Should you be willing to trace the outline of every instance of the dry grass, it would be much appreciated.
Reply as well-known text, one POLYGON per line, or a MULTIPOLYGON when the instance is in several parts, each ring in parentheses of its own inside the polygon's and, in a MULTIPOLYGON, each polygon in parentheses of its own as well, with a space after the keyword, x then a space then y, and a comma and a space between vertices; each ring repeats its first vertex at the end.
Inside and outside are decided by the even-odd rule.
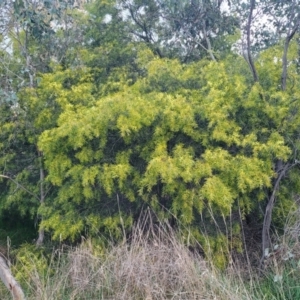
POLYGON ((105 255, 95 256, 92 243, 87 243, 70 251, 62 251, 55 253, 47 271, 42 273, 36 268, 32 268, 26 277, 28 299, 50 300, 65 299, 121 299, 144 299, 148 300, 161 299, 210 299, 231 300, 252 299, 238 276, 233 270, 222 275, 204 261, 200 255, 193 253, 177 239, 176 234, 167 226, 160 225, 147 230, 139 225, 134 231, 130 241, 117 246, 111 246, 105 255))
POLYGON ((231 290, 226 286, 208 266, 206 262, 197 254, 193 254, 177 240, 173 232, 161 226, 145 234, 141 228, 137 228, 134 232, 130 245, 125 244, 112 248, 110 252, 103 261, 99 260, 95 263, 95 258, 88 249, 77 249, 75 252, 69 253, 70 269, 70 279, 75 291, 90 291, 91 289, 101 291, 101 298, 106 299, 219 299, 241 299, 241 295, 237 294, 233 295, 231 290))

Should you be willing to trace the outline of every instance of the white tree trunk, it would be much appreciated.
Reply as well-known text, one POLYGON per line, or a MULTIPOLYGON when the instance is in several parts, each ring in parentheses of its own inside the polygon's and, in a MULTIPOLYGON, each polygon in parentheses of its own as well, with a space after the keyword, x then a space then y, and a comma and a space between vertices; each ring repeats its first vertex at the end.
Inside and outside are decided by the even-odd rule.
POLYGON ((2 281, 5 285, 10 291, 14 300, 25 300, 25 296, 19 284, 15 279, 11 273, 11 272, 7 264, 5 259, 1 256, 0 257, 0 277, 2 281))

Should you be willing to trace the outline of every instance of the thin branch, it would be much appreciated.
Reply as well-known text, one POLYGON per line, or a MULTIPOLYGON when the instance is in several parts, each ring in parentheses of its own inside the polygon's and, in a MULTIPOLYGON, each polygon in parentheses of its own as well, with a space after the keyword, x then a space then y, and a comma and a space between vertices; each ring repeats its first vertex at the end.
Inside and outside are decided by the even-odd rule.
MULTIPOLYGON (((42 152, 38 151, 39 158, 40 164, 40 201, 40 205, 44 204, 45 200, 45 189, 44 184, 45 174, 43 166, 43 156, 42 152)), ((43 244, 45 233, 44 229, 40 227, 39 229, 38 238, 35 245, 40 246, 43 244)))
POLYGON ((0 178, 5 178, 9 180, 10 180, 18 186, 16 187, 19 187, 31 195, 35 198, 40 201, 40 198, 36 195, 30 191, 18 182, 9 176, 8 176, 1 174, 0 173, 0 178))
POLYGON ((296 24, 292 30, 288 35, 285 40, 284 46, 284 50, 282 60, 282 70, 281 83, 281 87, 284 92, 286 90, 287 72, 287 64, 288 66, 287 58, 288 50, 290 42, 294 36, 299 27, 300 23, 300 14, 298 14, 298 16, 296 24))
POLYGON ((154 46, 155 41, 153 40, 151 32, 147 27, 146 23, 143 21, 138 20, 138 18, 135 14, 132 7, 128 7, 131 17, 135 23, 145 34, 146 35, 137 33, 139 32, 131 31, 131 32, 138 37, 142 39, 147 43, 152 46, 152 51, 157 54, 161 59, 163 56, 159 48, 154 46))
POLYGON ((255 0, 250 0, 250 10, 248 18, 247 27, 246 25, 247 39, 247 59, 255 82, 258 82, 258 77, 256 69, 252 58, 251 51, 251 42, 250 38, 251 34, 251 25, 253 18, 253 12, 255 5, 255 0))

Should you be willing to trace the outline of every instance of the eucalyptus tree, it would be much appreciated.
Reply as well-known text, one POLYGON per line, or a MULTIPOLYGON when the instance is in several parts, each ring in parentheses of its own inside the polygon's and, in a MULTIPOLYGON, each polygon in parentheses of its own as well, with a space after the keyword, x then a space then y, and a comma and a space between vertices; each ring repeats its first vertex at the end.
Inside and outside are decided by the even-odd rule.
MULTIPOLYGON (((17 210, 22 217, 26 216, 34 223, 39 224, 38 208, 50 194, 51 188, 45 181, 45 172, 42 153, 37 146, 38 135, 44 130, 52 126, 55 118, 56 105, 52 102, 53 97, 48 93, 41 96, 34 90, 39 83, 41 74, 51 72, 54 66, 67 60, 70 50, 75 44, 80 43, 80 30, 77 30, 72 10, 74 3, 70 1, 49 1, 17 0, 15 1, 5 1, 1 3, 1 12, 3 16, 1 27, 2 36, 1 67, 1 124, 1 162, 0 166, 1 170, 2 189, 1 206, 2 212, 17 210), (52 112, 51 118, 45 116, 45 111, 52 112)), ((44 231, 40 228, 37 244, 43 244, 44 231)))
POLYGON ((90 68, 93 77, 96 83, 94 87, 93 93, 99 95, 106 95, 119 89, 122 85, 124 81, 133 83, 143 72, 137 65, 137 52, 141 45, 133 41, 132 37, 128 31, 125 23, 122 18, 122 12, 117 6, 115 1, 94 1, 87 6, 87 18, 88 22, 83 26, 83 34, 84 38, 82 46, 77 46, 78 65, 84 65, 90 68))
POLYGON ((204 0, 206 1, 192 0, 181 1, 177 0, 162 1, 158 0, 144 1, 118 0, 119 4, 123 12, 123 18, 128 22, 128 29, 137 40, 144 41, 153 51, 161 57, 177 57, 184 61, 188 61, 200 59, 206 57, 215 60, 227 53, 231 45, 227 40, 228 35, 234 35, 237 23, 235 17, 223 8, 227 1, 204 0))

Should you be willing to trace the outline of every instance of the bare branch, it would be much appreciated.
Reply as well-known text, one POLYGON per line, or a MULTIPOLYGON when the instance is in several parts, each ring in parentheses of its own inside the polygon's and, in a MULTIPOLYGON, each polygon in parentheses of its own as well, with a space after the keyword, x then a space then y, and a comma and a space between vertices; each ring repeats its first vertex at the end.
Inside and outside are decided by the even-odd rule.
POLYGON ((287 64, 288 66, 287 58, 288 50, 290 42, 294 36, 300 25, 300 14, 298 14, 297 21, 294 27, 288 35, 285 40, 284 46, 284 50, 282 60, 282 67, 281 84, 281 88, 283 91, 286 90, 287 72, 287 64))

